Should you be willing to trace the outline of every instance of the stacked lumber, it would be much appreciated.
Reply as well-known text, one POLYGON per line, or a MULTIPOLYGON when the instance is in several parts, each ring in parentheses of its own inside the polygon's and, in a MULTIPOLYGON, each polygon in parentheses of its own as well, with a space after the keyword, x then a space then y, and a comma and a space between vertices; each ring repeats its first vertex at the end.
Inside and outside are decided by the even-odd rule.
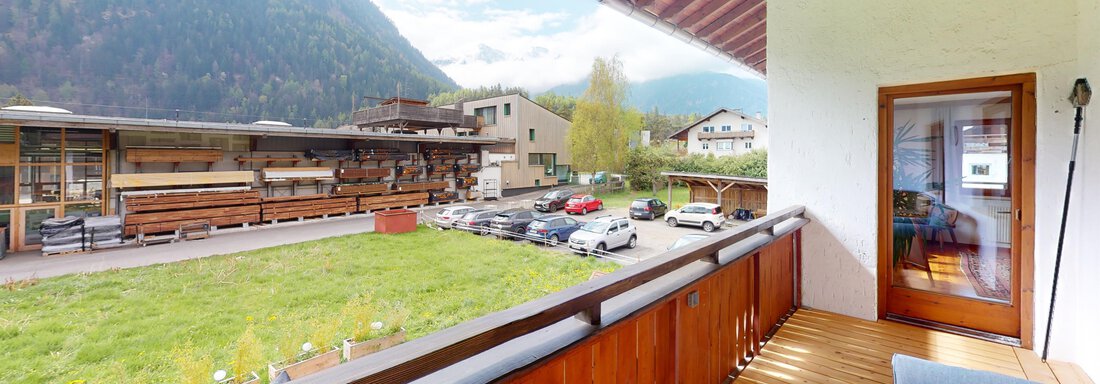
POLYGON ((240 191, 174 193, 126 196, 124 201, 127 212, 134 213, 185 209, 206 208, 255 204, 260 203, 260 195, 258 191, 248 190, 238 190, 240 191))
POLYGON ((382 178, 389 177, 391 170, 387 168, 341 168, 336 170, 336 177, 342 179, 371 178, 382 178))
POLYGON ((275 197, 265 198, 260 202, 262 221, 282 220, 289 219, 353 213, 357 210, 357 202, 355 197, 330 197, 324 194, 316 194, 312 195, 275 197))
POLYGON ((419 191, 442 190, 449 187, 449 182, 445 181, 436 181, 432 182, 401 183, 394 184, 394 190, 404 192, 419 191))
POLYGON ((395 177, 414 176, 418 175, 423 172, 423 167, 417 166, 397 166, 395 172, 395 177))
POLYGON ((235 184, 252 183, 255 175, 250 171, 216 171, 214 172, 193 172, 159 173, 119 174, 112 175, 111 180, 112 187, 119 188, 159 187, 174 186, 225 184, 235 184))
POLYGON ((427 172, 429 175, 434 174, 443 174, 452 172, 454 169, 453 165, 444 164, 434 165, 427 165, 427 172))
POLYGON ((378 148, 374 149, 363 149, 357 150, 356 155, 358 161, 404 161, 413 159, 411 155, 404 153, 399 153, 397 149, 387 148, 378 148))
POLYGON ((268 167, 262 169, 262 179, 265 181, 305 180, 327 180, 333 178, 333 172, 331 168, 327 167, 268 167))
POLYGON ((126 149, 126 161, 133 163, 169 163, 192 162, 203 162, 210 163, 222 161, 222 151, 219 149, 186 149, 164 148, 137 148, 131 147, 126 149))
POLYGON ((207 223, 212 226, 222 226, 260 222, 259 192, 250 190, 190 192, 174 193, 170 192, 154 194, 124 196, 124 204, 128 213, 124 220, 124 232, 127 237, 140 233, 149 234, 176 231, 180 225, 195 223, 207 223))
POLYGON ((453 166, 456 173, 472 173, 480 171, 480 165, 476 164, 457 164, 453 166))
POLYGON ((476 186, 478 183, 478 177, 459 177, 455 179, 455 188, 468 188, 472 186, 476 186))
POLYGON ((125 216, 125 235, 130 236, 140 233, 148 234, 177 231, 181 225, 196 223, 206 223, 212 226, 224 226, 260 222, 260 204, 238 206, 183 210, 130 214, 125 216))
POLYGON ((334 185, 332 189, 332 194, 344 196, 349 195, 377 194, 384 193, 390 190, 390 183, 375 183, 373 184, 344 184, 334 185))
POLYGON ((429 202, 435 203, 442 202, 446 202, 458 200, 459 196, 457 192, 451 191, 430 191, 429 194, 429 202))
POLYGON ((421 192, 419 193, 410 193, 368 197, 362 196, 358 198, 358 211, 370 211, 379 209, 405 207, 427 204, 429 196, 428 193, 421 192))
POLYGON ((462 150, 446 149, 432 149, 424 152, 424 156, 426 160, 456 160, 468 158, 468 154, 462 150))

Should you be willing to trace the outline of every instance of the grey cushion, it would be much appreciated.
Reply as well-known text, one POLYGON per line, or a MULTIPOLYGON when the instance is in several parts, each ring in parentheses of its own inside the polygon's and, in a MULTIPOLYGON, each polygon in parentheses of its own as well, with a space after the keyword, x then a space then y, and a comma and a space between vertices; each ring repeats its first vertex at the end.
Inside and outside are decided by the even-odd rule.
POLYGON ((892 359, 892 364, 895 384, 949 384, 956 383, 979 384, 1025 384, 1034 382, 996 373, 955 367, 900 354, 895 354, 892 359))

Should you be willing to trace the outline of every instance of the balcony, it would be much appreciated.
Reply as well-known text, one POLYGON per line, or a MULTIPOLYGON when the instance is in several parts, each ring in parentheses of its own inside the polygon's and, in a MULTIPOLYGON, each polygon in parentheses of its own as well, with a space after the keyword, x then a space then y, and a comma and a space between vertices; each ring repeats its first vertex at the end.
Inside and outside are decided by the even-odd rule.
POLYGON ((724 139, 749 138, 753 138, 755 131, 728 131, 726 132, 702 132, 698 133, 698 138, 701 140, 724 139))
POLYGON ((991 371, 1046 383, 1070 383, 1079 372, 1069 365, 1045 365, 1030 351, 888 321, 866 321, 801 306, 800 278, 802 227, 809 222, 802 207, 790 207, 684 247, 667 252, 615 272, 510 309, 488 315, 295 381, 293 383, 387 383, 410 382, 612 383, 617 382, 698 383, 719 382, 772 383, 777 382, 892 383, 891 356, 898 353, 957 366, 991 371))
POLYGON ((353 123, 360 128, 379 127, 399 127, 405 129, 429 129, 458 127, 463 128, 480 128, 478 117, 463 115, 463 110, 397 103, 356 111, 353 115, 353 123))

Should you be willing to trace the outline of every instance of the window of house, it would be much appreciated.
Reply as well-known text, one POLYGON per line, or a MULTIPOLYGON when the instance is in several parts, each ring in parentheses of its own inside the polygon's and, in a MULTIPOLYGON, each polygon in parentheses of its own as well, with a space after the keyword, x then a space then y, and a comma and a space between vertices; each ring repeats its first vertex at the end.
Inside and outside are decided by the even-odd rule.
POLYGON ((529 141, 535 141, 535 130, 533 129, 529 129, 529 141))
POLYGON ((745 148, 748 149, 752 149, 752 142, 747 142, 749 141, 745 142, 745 148))
POLYGON ((61 145, 62 129, 58 128, 47 128, 25 127, 20 129, 19 157, 19 161, 25 163, 56 163, 61 161, 61 145))
POLYGON ((728 151, 732 150, 732 141, 721 141, 717 143, 717 150, 724 151, 728 151))
POLYGON ((732 130, 731 126, 729 125, 725 125, 721 126, 721 131, 724 132, 731 132, 732 130))
POLYGON ((496 106, 489 106, 491 107, 476 108, 474 111, 474 115, 483 118, 483 123, 486 125, 496 125, 496 106))
POLYGON ((702 149, 705 150, 709 150, 709 143, 702 143, 702 149))
POLYGON ((714 127, 712 126, 704 126, 703 128, 703 132, 705 133, 709 133, 714 132, 714 127))
POLYGON ((752 125, 749 123, 742 123, 741 126, 741 131, 752 131, 752 125))
POLYGON ((505 103, 503 106, 503 112, 504 116, 510 116, 511 114, 511 112, 510 103, 505 103))
POLYGON ((971 174, 978 176, 989 176, 990 172, 991 164, 971 164, 971 174))

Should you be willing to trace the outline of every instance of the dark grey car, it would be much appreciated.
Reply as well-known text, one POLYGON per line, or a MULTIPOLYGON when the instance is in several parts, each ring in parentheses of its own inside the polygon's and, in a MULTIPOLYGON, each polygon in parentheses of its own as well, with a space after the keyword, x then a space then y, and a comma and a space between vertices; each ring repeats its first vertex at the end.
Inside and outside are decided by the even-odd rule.
POLYGON ((534 220, 542 216, 542 214, 536 211, 528 209, 515 208, 500 212, 494 217, 490 223, 490 228, 501 231, 499 236, 505 238, 511 238, 513 234, 523 234, 527 231, 527 226, 534 220))
POLYGON ((653 198, 634 199, 629 209, 629 216, 633 219, 643 219, 652 220, 667 213, 668 207, 665 203, 658 199, 653 198))
POLYGON ((571 189, 566 188, 564 189, 556 189, 548 192, 534 202, 534 208, 541 212, 555 212, 558 210, 565 208, 566 204, 574 193, 571 189))
POLYGON ((454 221, 452 225, 454 229, 459 229, 478 234, 485 235, 489 233, 488 229, 491 221, 495 216, 502 211, 494 209, 479 209, 467 213, 461 218, 454 221))

